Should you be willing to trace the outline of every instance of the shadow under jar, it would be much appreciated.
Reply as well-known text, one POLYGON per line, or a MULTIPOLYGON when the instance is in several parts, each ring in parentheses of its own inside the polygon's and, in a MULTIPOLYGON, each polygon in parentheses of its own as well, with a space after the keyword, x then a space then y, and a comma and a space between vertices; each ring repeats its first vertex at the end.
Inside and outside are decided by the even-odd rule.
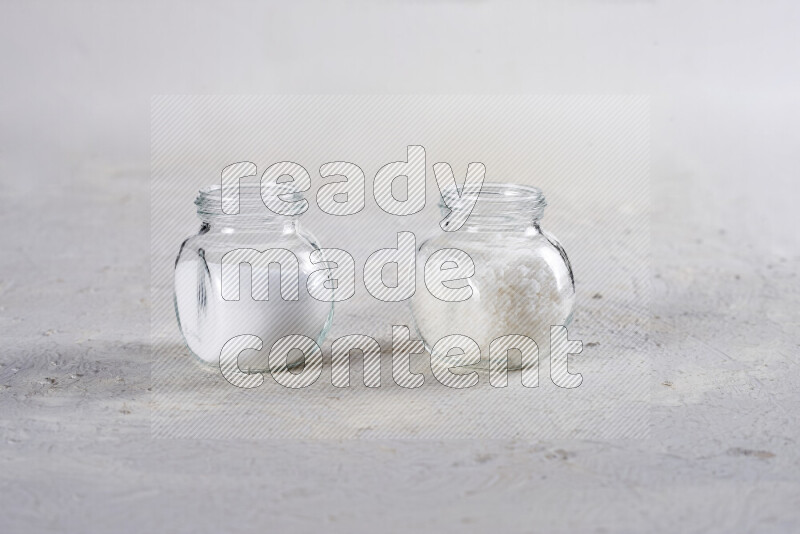
MULTIPOLYGON (((417 290, 410 304, 416 329, 429 351, 437 341, 447 336, 457 334, 469 337, 477 343, 481 352, 481 361, 472 367, 489 369, 489 345, 494 339, 511 334, 525 335, 538 344, 540 359, 549 355, 551 325, 570 325, 575 298, 574 280, 570 263, 564 249, 555 237, 541 229, 539 222, 547 204, 540 189, 516 184, 485 183, 470 216, 459 230, 451 232, 441 231, 421 244, 417 256, 417 271, 423 273, 428 258, 439 249, 459 249, 467 253, 474 261, 474 274, 462 282, 444 282, 447 287, 470 286, 472 296, 458 303, 440 300, 428 291, 417 290)), ((453 190, 445 190, 440 207, 444 216, 451 215, 451 210, 468 209, 453 190)), ((522 365, 519 351, 511 349, 508 353, 508 369, 519 369, 522 365)))
MULTIPOLYGON (((332 291, 325 282, 330 276, 328 271, 311 262, 310 253, 319 250, 316 239, 300 227, 299 213, 279 215, 269 211, 261 200, 261 187, 241 184, 239 213, 232 215, 223 213, 220 186, 214 186, 201 190, 195 202, 201 223, 200 231, 183 242, 176 260, 174 301, 180 329, 188 348, 202 363, 218 366, 222 347, 228 340, 241 335, 257 335, 263 343, 260 351, 247 350, 239 355, 238 364, 241 371, 247 373, 269 371, 269 352, 275 341, 286 335, 303 335, 321 345, 331 325, 333 314, 333 302, 318 300, 310 295, 305 283, 321 285, 315 290, 317 295, 332 291), (248 251, 238 256, 227 256, 224 263, 227 267, 223 289, 223 256, 241 249, 248 251), (309 278, 310 273, 323 270, 328 274, 309 278), (280 257, 281 263, 267 261, 280 257), (248 256, 254 261, 238 261, 248 256), (296 291, 286 284, 295 283, 296 291), (265 251, 272 255, 256 256, 265 251)), ((285 201, 300 200, 302 195, 281 184, 268 184, 266 193, 280 196, 285 201)), ((304 362, 300 350, 289 352, 287 364, 291 367, 304 362)), ((226 206, 232 199, 225 198, 226 206)))

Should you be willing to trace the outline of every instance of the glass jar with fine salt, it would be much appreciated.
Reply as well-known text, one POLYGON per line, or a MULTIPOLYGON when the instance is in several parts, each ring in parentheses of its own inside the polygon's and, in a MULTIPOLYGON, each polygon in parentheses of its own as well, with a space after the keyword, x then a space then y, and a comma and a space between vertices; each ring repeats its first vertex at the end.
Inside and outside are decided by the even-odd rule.
MULTIPOLYGON (((174 301, 180 329, 188 348, 203 363, 218 366, 222 347, 232 338, 243 335, 258 336, 263 344, 262 349, 243 351, 238 358, 239 370, 252 373, 269 370, 268 355, 274 342, 287 335, 303 335, 321 345, 333 319, 333 303, 331 298, 322 298, 332 291, 328 271, 314 254, 320 254, 316 239, 301 227, 299 217, 305 208, 302 197, 287 184, 242 185, 238 193, 238 214, 223 212, 223 200, 228 206, 236 199, 224 198, 219 185, 202 189, 195 202, 201 225, 198 233, 186 239, 181 246, 175 265, 174 301), (282 199, 289 208, 283 215, 268 209, 262 200, 262 194, 282 199)), ((303 362, 303 354, 289 354, 288 366, 303 362)))
MULTIPOLYGON (((455 334, 471 337, 480 347, 481 361, 473 367, 489 368, 489 344, 495 339, 509 334, 525 335, 538 344, 540 358, 549 352, 551 325, 570 325, 575 298, 574 282, 571 265, 564 249, 556 238, 541 228, 540 223, 546 204, 542 191, 534 187, 515 184, 484 183, 473 209, 463 226, 456 231, 441 231, 421 244, 417 256, 417 273, 432 269, 429 260, 437 251, 458 249, 469 256, 474 266, 444 285, 453 289, 461 287, 465 299, 456 301, 440 298, 428 291, 417 291, 411 300, 410 306, 417 332, 429 350, 440 339, 455 334)), ((469 203, 461 202, 457 190, 444 190, 440 206, 447 225, 453 210, 468 209, 469 203)), ((510 369, 521 367, 520 351, 508 351, 508 365, 510 369)), ((442 270, 457 267, 456 262, 447 267, 446 260, 441 266, 442 270)))

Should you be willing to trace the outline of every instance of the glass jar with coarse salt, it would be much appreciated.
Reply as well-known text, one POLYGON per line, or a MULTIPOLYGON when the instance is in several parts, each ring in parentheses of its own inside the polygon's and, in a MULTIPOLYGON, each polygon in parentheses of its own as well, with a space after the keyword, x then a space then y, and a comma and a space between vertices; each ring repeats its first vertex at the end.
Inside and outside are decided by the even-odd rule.
MULTIPOLYGON (((550 326, 569 326, 572 318, 575 295, 574 279, 570 262, 564 249, 556 238, 541 228, 540 224, 546 204, 542 191, 535 187, 506 183, 485 183, 465 223, 456 231, 441 231, 421 244, 417 256, 417 272, 424 272, 437 262, 428 262, 434 254, 457 254, 452 250, 460 250, 468 255, 474 268, 463 272, 459 279, 444 284, 454 290, 460 285, 464 299, 455 301, 440 298, 428 291, 416 291, 410 302, 412 315, 418 333, 429 350, 442 338, 453 335, 467 336, 475 341, 480 349, 480 361, 472 367, 489 368, 490 343, 500 337, 513 334, 525 336, 537 342, 540 358, 550 351, 550 326)), ((462 201, 457 190, 444 190, 440 207, 445 218, 444 225, 450 224, 454 210, 468 209, 471 203, 462 201)), ((508 350, 508 369, 520 368, 522 363, 519 351, 508 350)), ((441 266, 443 272, 448 268, 446 260, 441 266)))

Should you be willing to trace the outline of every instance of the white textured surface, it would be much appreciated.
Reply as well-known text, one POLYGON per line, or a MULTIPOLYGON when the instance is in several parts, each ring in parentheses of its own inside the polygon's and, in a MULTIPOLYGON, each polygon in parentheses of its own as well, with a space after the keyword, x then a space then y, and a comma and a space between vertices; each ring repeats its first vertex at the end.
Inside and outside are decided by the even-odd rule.
POLYGON ((0 306, 0 529, 4 532, 436 531, 689 532, 796 532, 800 527, 798 322, 800 250, 796 223, 798 126, 797 9, 788 2, 749 4, 612 2, 574 3, 563 9, 544 3, 514 11, 486 2, 386 5, 356 20, 341 7, 253 12, 242 7, 224 21, 208 5, 171 7, 161 12, 102 4, 69 10, 66 4, 9 3, 1 18, 2 102, 0 306), (324 79, 333 91, 653 92, 653 307, 652 440, 631 442, 383 441, 250 442, 150 440, 149 426, 147 164, 149 95, 158 92, 310 92, 324 79), (364 61, 330 60, 309 42, 342 59, 361 52, 364 61))

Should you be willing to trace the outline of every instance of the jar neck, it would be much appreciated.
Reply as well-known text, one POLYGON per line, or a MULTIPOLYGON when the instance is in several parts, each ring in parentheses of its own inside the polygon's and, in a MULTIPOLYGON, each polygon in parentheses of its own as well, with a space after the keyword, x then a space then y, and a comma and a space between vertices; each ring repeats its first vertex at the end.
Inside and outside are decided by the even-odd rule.
POLYGON ((472 210, 458 232, 539 232, 539 222, 543 216, 546 201, 542 193, 538 188, 516 184, 492 183, 484 183, 477 200, 473 203, 470 199, 461 198, 457 190, 447 190, 443 193, 440 205, 442 214, 446 217, 459 210, 472 210))
POLYGON ((459 231, 468 233, 491 232, 528 232, 540 232, 539 221, 528 217, 521 217, 511 216, 507 217, 497 216, 476 216, 472 215, 464 224, 459 231))
POLYGON ((272 184, 261 186, 254 184, 240 184, 239 190, 228 193, 224 196, 220 186, 215 185, 201 190, 195 202, 198 217, 202 222, 201 233, 213 232, 228 233, 247 232, 296 233, 299 229, 299 217, 302 213, 297 202, 288 205, 293 210, 286 214, 279 214, 267 208, 261 196, 263 190, 272 195, 281 195, 286 202, 302 200, 302 197, 293 190, 290 185, 272 184))
POLYGON ((228 217, 201 217, 201 226, 200 233, 222 233, 227 234, 261 232, 291 234, 299 232, 300 228, 300 223, 297 217, 265 218, 226 216, 228 217))

